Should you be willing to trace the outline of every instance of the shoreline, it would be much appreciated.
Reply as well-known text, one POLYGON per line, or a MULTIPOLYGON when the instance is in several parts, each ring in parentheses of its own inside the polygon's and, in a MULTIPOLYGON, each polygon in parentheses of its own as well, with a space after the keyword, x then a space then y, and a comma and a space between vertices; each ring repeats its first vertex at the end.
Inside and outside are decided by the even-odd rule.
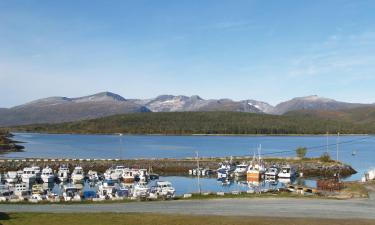
MULTIPOLYGON (((315 137, 326 137, 327 135, 327 134, 323 133, 319 134, 166 134, 158 133, 154 134, 142 133, 121 133, 121 135, 130 136, 178 136, 176 137, 183 136, 194 136, 199 137, 210 136, 214 137, 216 136, 221 137, 219 136, 227 137, 225 136, 232 137, 310 137, 308 136, 315 137)), ((59 132, 32 132, 12 130, 11 131, 12 134, 40 134, 45 135, 43 134, 56 135, 101 135, 116 136, 120 136, 119 133, 71 133, 65 132, 67 133, 59 132)), ((340 136, 366 136, 370 137, 374 136, 375 138, 375 134, 341 134, 340 132, 340 136)), ((335 137, 338 135, 336 134, 328 134, 328 136, 329 137, 335 137)))

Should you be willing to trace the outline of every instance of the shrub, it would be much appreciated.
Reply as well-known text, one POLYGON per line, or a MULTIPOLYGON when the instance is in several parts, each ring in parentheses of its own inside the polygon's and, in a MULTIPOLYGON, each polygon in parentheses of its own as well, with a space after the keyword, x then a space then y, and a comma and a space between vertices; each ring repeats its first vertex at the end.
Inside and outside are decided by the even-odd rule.
POLYGON ((300 159, 304 158, 307 152, 307 148, 305 147, 300 147, 296 149, 296 153, 297 157, 302 158, 300 159))

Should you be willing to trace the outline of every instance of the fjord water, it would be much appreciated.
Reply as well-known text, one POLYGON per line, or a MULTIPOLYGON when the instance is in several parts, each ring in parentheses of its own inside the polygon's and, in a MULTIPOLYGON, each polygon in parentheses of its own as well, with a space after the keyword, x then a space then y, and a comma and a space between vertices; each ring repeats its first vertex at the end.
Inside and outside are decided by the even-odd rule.
MULTIPOLYGON (((295 156, 295 149, 300 146, 309 148, 307 157, 314 157, 319 156, 326 151, 327 136, 158 136, 136 135, 86 135, 64 134, 50 134, 16 133, 14 139, 18 141, 24 142, 25 152, 13 152, 0 156, 7 158, 25 158, 29 157, 36 158, 94 158, 99 159, 104 158, 108 159, 121 158, 166 158, 170 157, 175 158, 194 157, 197 150, 202 157, 227 156, 238 156, 253 155, 258 145, 262 145, 262 153, 265 157, 270 156, 295 156)), ((339 141, 339 159, 353 166, 359 172, 349 179, 360 179, 364 172, 370 168, 375 167, 375 136, 340 136, 339 141), (357 153, 353 156, 353 152, 357 153)), ((328 151, 334 159, 336 156, 336 136, 328 136, 328 151)))

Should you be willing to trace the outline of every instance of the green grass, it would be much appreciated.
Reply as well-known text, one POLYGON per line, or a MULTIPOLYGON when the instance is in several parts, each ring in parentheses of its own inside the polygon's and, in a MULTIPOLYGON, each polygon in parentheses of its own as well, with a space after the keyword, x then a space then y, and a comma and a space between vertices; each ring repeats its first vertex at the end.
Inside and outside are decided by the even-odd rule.
POLYGON ((285 225, 295 224, 312 225, 350 225, 354 224, 361 225, 367 225, 374 224, 375 220, 349 219, 330 219, 308 218, 276 218, 232 216, 210 216, 204 215, 200 216, 194 215, 173 215, 153 214, 131 213, 63 213, 59 214, 37 213, 0 213, 0 224, 5 225, 90 225, 172 225, 228 225, 232 224, 241 225, 268 225, 272 224, 285 225))
POLYGON ((365 184, 357 182, 347 182, 346 184, 345 182, 345 187, 343 191, 342 189, 342 193, 346 193, 352 195, 353 197, 362 198, 368 198, 369 194, 369 190, 366 188, 365 184))

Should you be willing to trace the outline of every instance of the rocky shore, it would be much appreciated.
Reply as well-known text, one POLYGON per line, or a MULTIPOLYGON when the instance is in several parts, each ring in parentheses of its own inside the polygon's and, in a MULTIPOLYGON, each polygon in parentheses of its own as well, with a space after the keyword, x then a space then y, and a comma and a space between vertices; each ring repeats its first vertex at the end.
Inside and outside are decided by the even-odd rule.
POLYGON ((11 140, 12 134, 11 134, 6 131, 4 131, 0 130, 0 154, 3 153, 10 152, 23 151, 24 147, 20 145, 18 145, 16 141, 11 140))
MULTIPOLYGON (((43 167, 48 165, 57 170, 60 164, 67 164, 72 168, 77 165, 81 165, 85 171, 91 170, 95 170, 99 172, 103 172, 111 166, 120 165, 120 164, 135 168, 144 168, 151 169, 156 173, 164 175, 180 175, 187 174, 189 169, 197 168, 197 162, 194 158, 180 159, 165 158, 167 159, 144 159, 118 160, 107 160, 77 159, 35 159, 13 160, 0 160, 0 171, 19 170, 26 166, 37 165, 43 167)), ((284 164, 288 164, 296 168, 298 173, 302 173, 306 176, 311 177, 331 177, 338 173, 344 177, 357 173, 351 166, 335 162, 321 162, 317 159, 309 159, 303 160, 291 158, 267 158, 263 160, 267 166, 276 165, 280 166, 284 164)), ((200 167, 214 169, 218 168, 218 164, 227 158, 201 158, 199 161, 200 167)), ((234 158, 233 161, 238 163, 244 161, 249 161, 249 158, 234 158)))

